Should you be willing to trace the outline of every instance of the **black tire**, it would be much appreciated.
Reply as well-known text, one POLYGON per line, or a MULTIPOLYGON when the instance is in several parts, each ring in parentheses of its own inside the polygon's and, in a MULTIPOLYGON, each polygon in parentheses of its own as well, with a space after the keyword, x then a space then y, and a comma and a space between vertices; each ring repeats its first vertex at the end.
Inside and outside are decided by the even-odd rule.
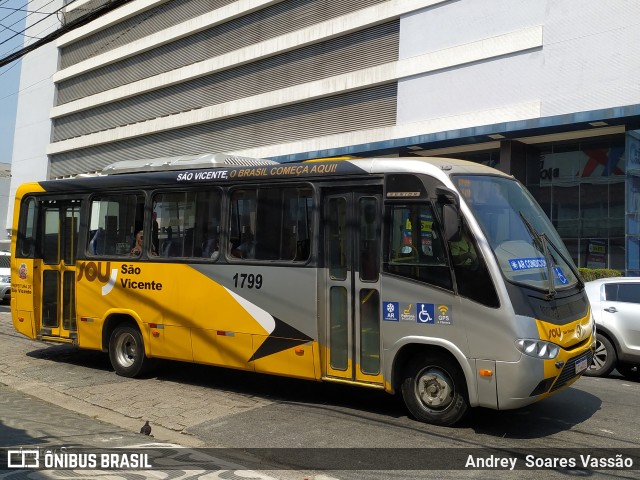
POLYGON ((138 329, 130 326, 119 326, 114 329, 111 335, 109 343, 109 357, 112 365, 117 374, 121 376, 132 378, 140 376, 147 371, 149 364, 149 359, 145 356, 143 339, 138 329))
POLYGON ((585 376, 596 377, 604 377, 610 374, 612 370, 616 367, 617 359, 617 355, 615 349, 610 341, 604 336, 598 333, 596 336, 596 345, 594 357, 592 363, 584 374, 585 376))
POLYGON ((616 365, 616 370, 622 375, 626 378, 632 380, 640 380, 640 365, 634 364, 626 364, 620 363, 616 365))
POLYGON ((450 426, 460 421, 465 416, 469 409, 469 404, 465 376, 456 362, 445 357, 437 355, 420 355, 413 358, 406 367, 401 390, 406 406, 416 419, 423 422, 443 426, 450 426))

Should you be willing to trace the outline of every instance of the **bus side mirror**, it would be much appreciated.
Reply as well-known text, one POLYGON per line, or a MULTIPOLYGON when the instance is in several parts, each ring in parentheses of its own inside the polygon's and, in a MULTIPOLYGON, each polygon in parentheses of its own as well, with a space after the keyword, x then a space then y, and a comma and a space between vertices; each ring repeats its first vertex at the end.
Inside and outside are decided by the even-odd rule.
POLYGON ((445 204, 443 207, 443 221, 444 233, 447 241, 458 241, 460 238, 460 215, 458 209, 455 205, 449 204, 445 204))

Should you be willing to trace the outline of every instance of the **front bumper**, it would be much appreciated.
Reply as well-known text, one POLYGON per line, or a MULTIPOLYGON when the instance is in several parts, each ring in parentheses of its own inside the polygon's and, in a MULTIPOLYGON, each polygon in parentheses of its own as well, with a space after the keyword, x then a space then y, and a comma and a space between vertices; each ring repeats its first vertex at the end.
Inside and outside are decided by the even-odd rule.
POLYGON ((571 350, 561 350, 557 358, 550 360, 543 360, 525 355, 517 362, 496 362, 496 368, 498 399, 498 408, 502 410, 519 408, 543 399, 560 390, 570 385, 580 378, 586 369, 576 372, 576 364, 590 366, 595 349, 595 342, 592 337, 579 348, 571 350))

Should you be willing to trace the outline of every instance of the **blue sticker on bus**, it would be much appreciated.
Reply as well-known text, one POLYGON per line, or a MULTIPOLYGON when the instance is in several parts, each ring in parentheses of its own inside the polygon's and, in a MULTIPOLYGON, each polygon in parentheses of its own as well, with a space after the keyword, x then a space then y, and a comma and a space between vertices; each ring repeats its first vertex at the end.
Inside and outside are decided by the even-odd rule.
POLYGON ((434 308, 434 304, 426 303, 417 303, 417 323, 426 324, 434 324, 435 322, 434 308))
POLYGON ((384 301, 383 304, 383 321, 399 321, 399 302, 388 302, 384 301))
POLYGON ((555 275, 556 279, 561 283, 559 284, 565 285, 569 283, 569 281, 565 276, 562 271, 560 267, 557 266, 553 268, 555 275))
POLYGON ((509 263, 513 271, 522 270, 532 269, 537 268, 546 268, 546 263, 545 259, 541 257, 535 258, 528 258, 510 259, 509 263))

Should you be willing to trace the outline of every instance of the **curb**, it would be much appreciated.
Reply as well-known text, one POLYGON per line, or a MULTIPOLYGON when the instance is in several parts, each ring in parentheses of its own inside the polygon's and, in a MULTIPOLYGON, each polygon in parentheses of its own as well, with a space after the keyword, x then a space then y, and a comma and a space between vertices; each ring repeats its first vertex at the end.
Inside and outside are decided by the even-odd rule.
MULTIPOLYGON (((63 394, 41 382, 29 381, 5 373, 0 376, 0 382, 13 389, 66 409, 133 432, 138 433, 142 423, 140 419, 129 417, 103 407, 97 406, 72 396, 63 394)), ((189 447, 200 447, 205 445, 202 441, 190 435, 177 432, 157 424, 152 424, 153 433, 152 437, 156 440, 189 447)), ((143 434, 140 438, 147 438, 143 434)))

